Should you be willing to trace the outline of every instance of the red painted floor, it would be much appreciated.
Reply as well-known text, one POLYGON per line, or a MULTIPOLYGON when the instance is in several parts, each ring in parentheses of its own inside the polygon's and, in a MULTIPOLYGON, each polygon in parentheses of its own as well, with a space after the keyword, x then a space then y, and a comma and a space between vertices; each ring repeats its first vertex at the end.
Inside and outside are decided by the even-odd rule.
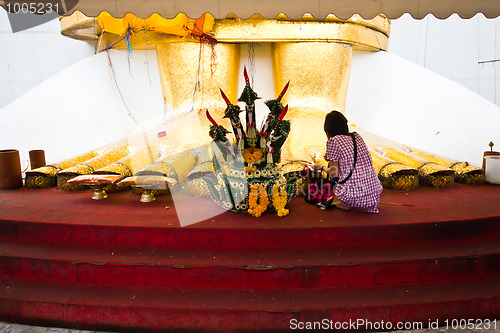
MULTIPOLYGON (((488 218, 500 216, 500 186, 490 185, 473 186, 457 184, 448 189, 439 189, 422 187, 415 191, 405 192, 384 189, 381 201, 379 214, 375 214, 335 209, 325 212, 309 205, 301 197, 293 198, 289 204, 290 215, 280 218, 270 211, 260 218, 254 218, 247 214, 227 212, 212 218, 204 219, 204 215, 218 212, 219 208, 210 199, 190 198, 182 195, 181 200, 191 201, 189 214, 201 222, 188 227, 193 228, 247 228, 251 229, 272 228, 298 228, 387 225, 488 218)), ((149 203, 141 203, 138 196, 129 192, 111 193, 107 199, 98 201, 92 200, 90 191, 65 192, 53 188, 36 190, 21 189, 9 191, 0 191, 0 219, 94 225, 155 227, 176 228, 180 227, 176 212, 176 206, 170 195, 158 196, 156 201, 149 203)))

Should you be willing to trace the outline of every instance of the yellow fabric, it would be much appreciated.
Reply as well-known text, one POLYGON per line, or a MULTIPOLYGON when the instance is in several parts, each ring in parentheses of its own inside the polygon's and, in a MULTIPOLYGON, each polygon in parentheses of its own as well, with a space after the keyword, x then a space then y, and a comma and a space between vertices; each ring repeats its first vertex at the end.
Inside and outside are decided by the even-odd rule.
POLYGON ((107 12, 103 12, 96 18, 103 31, 119 35, 125 34, 129 27, 134 32, 142 30, 147 30, 159 33, 177 35, 183 37, 191 35, 197 35, 206 34, 212 30, 214 22, 214 17, 209 14, 205 14, 200 18, 196 20, 190 19, 185 14, 179 13, 174 19, 165 19, 156 13, 145 19, 141 19, 128 12, 123 18, 116 18, 112 16, 107 12))
POLYGON ((196 20, 195 21, 195 31, 201 29, 204 34, 208 34, 213 28, 215 21, 214 17, 210 14, 204 14, 203 16, 196 20))

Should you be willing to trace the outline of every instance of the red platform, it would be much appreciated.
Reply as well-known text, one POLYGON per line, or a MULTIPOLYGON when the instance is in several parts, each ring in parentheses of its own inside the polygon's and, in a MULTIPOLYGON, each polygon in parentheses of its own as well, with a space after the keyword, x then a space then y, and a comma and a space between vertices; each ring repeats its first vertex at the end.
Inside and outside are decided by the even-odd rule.
MULTIPOLYGON (((86 329, 131 331, 174 330, 229 331, 288 330, 292 319, 304 322, 331 320, 335 323, 362 320, 377 323, 420 322, 426 327, 430 321, 458 318, 500 318, 500 187, 491 185, 477 186, 456 185, 449 189, 422 188, 411 192, 384 190, 379 214, 337 210, 322 211, 305 203, 302 198, 294 198, 289 205, 290 215, 281 219, 271 212, 258 219, 245 214, 228 212, 187 227, 180 227, 175 206, 170 196, 162 196, 152 203, 139 203, 139 197, 128 192, 111 194, 107 200, 93 201, 89 192, 62 192, 55 189, 0 191, 0 320, 86 329)), ((216 208, 208 199, 203 206, 195 205, 189 213, 196 216, 216 208)))

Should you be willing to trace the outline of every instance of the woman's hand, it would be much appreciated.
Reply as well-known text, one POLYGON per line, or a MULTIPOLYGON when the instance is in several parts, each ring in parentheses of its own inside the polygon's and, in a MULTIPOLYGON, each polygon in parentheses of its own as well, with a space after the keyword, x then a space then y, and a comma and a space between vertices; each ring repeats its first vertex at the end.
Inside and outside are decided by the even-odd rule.
POLYGON ((329 168, 320 163, 315 163, 310 166, 313 171, 318 172, 323 171, 327 173, 330 177, 338 177, 339 173, 339 168, 338 163, 334 162, 330 162, 329 168))
POLYGON ((325 166, 319 163, 315 163, 311 165, 311 169, 316 172, 321 171, 323 169, 325 169, 325 166))

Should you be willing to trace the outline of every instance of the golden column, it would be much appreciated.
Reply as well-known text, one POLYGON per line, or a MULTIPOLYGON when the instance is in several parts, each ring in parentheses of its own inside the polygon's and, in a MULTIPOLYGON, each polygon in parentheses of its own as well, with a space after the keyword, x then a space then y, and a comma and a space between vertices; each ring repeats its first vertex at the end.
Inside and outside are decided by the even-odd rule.
POLYGON ((236 44, 217 43, 213 45, 192 41, 175 41, 166 39, 156 45, 157 57, 165 104, 173 110, 186 111, 193 107, 208 107, 213 110, 218 110, 221 117, 226 105, 218 89, 223 88, 226 94, 234 104, 237 100, 238 73, 240 58, 240 46, 236 44))
POLYGON ((282 155, 284 160, 311 160, 318 161, 324 154, 326 137, 323 128, 324 114, 334 109, 344 113, 352 56, 352 45, 343 43, 307 42, 296 42, 294 43, 274 43, 273 48, 273 66, 276 87, 282 86, 290 80, 290 87, 282 103, 289 104, 289 117, 293 119, 292 130, 286 143, 283 148, 282 155))
POLYGON ((282 152, 283 162, 294 160, 320 160, 324 154, 326 137, 323 130, 324 115, 332 110, 344 112, 350 74, 352 55, 352 51, 374 51, 387 50, 390 22, 386 17, 380 15, 371 20, 365 20, 356 14, 348 20, 340 20, 331 15, 323 20, 317 20, 306 14, 299 20, 289 20, 286 16, 280 15, 274 20, 266 20, 257 16, 244 20, 233 18, 217 21, 214 30, 216 39, 221 42, 267 42, 272 43, 273 73, 276 97, 285 84, 290 81, 290 87, 283 100, 283 104, 289 104, 288 117, 292 122, 292 129, 282 152))
POLYGON ((205 109, 209 109, 211 114, 218 122, 226 127, 231 128, 228 119, 222 119, 226 105, 218 89, 222 88, 233 103, 237 102, 238 73, 240 58, 240 48, 239 44, 218 43, 213 45, 178 38, 172 39, 166 38, 156 43, 156 51, 167 119, 170 119, 175 131, 170 137, 173 145, 177 146, 178 150, 193 148, 209 141, 208 131, 210 124, 205 115, 205 109))

